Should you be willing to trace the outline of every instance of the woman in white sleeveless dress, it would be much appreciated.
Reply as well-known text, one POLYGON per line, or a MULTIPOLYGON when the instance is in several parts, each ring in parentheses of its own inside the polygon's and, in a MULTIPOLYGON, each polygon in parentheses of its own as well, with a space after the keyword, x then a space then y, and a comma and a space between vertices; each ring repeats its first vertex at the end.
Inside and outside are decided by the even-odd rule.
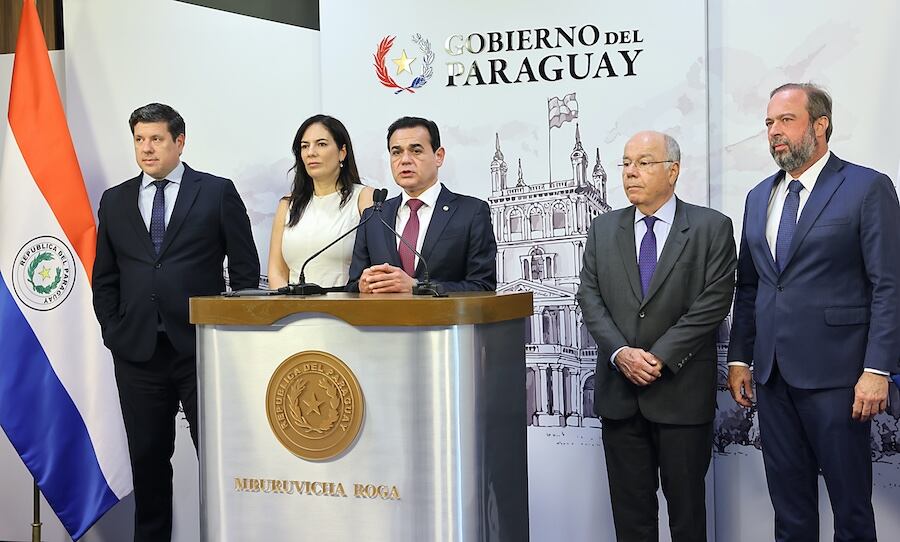
MULTIPOLYGON (((372 205, 374 189, 361 184, 349 135, 343 124, 335 118, 324 115, 315 115, 302 123, 293 141, 292 150, 295 158, 293 183, 291 193, 280 200, 273 223, 268 266, 269 287, 275 289, 298 281, 301 266, 313 254, 358 224, 363 210, 372 205)), ((304 273, 306 282, 326 287, 342 286, 347 283, 355 236, 351 234, 318 256, 307 265, 304 273)))

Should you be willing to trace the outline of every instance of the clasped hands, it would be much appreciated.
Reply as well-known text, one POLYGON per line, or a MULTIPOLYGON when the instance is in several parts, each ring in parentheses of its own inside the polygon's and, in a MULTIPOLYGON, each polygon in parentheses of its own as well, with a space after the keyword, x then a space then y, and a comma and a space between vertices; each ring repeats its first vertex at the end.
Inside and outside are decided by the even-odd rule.
POLYGON ((661 360, 651 353, 640 348, 624 347, 615 355, 615 364, 619 371, 631 382, 639 386, 647 386, 660 378, 663 364, 661 360))
POLYGON ((396 267, 385 263, 372 266, 365 269, 362 273, 358 283, 360 293, 411 293, 417 281, 405 273, 402 268, 396 267))

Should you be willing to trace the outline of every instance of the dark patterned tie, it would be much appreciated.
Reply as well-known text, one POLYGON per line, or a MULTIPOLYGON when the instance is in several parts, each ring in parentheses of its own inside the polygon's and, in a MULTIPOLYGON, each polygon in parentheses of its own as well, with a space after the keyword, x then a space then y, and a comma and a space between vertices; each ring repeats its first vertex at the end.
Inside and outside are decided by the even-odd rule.
POLYGON ((797 180, 792 180, 789 184, 788 188, 789 192, 786 197, 783 208, 779 224, 776 241, 776 264, 779 270, 782 270, 790 247, 796 226, 800 199, 799 194, 804 186, 797 180))
MULTIPOLYGON (((423 201, 416 199, 411 199, 407 201, 407 205, 410 209, 410 215, 402 233, 402 238, 413 247, 416 247, 419 234, 419 218, 416 212, 424 205, 423 201)), ((406 244, 401 242, 398 249, 402 267, 408 276, 415 277, 415 254, 406 244)))
POLYGON ((653 216, 647 216, 642 219, 646 223, 647 230, 644 235, 641 242, 638 262, 643 295, 646 295, 654 272, 657 264, 657 242, 655 234, 653 230, 654 225, 658 218, 653 216))
POLYGON ((150 227, 149 232, 157 255, 159 254, 166 228, 165 221, 165 196, 164 191, 166 186, 170 181, 166 179, 153 181, 152 184, 157 188, 154 196, 151 214, 150 227))

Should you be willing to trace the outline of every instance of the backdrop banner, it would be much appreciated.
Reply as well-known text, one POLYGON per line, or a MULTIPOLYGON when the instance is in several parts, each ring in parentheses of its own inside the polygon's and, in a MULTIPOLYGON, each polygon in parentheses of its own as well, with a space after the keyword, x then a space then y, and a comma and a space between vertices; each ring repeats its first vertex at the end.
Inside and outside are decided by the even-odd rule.
MULTIPOLYGON (((618 165, 625 142, 636 130, 653 129, 671 133, 681 144, 684 160, 676 194, 688 201, 705 205, 708 201, 706 45, 705 2, 696 0, 674 4, 648 1, 598 4, 588 1, 485 3, 468 0, 423 11, 396 0, 373 4, 323 3, 321 14, 322 111, 343 120, 351 134, 361 174, 372 184, 399 193, 390 173, 385 135, 389 123, 406 114, 436 120, 447 155, 439 178, 449 189, 489 200, 498 248, 498 291, 533 290, 536 303, 527 333, 527 415, 529 455, 530 524, 532 540, 614 540, 598 417, 593 413, 592 398, 596 348, 585 328, 575 298, 585 238, 593 216, 626 205, 618 165)), ((661 523, 666 523, 663 501, 661 523)))

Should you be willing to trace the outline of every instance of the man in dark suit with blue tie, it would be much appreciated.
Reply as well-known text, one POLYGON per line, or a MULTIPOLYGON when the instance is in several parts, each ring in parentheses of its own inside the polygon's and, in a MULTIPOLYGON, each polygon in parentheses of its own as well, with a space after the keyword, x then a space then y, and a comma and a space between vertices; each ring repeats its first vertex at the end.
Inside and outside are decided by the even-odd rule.
POLYGON ((175 418, 181 402, 195 446, 197 442, 197 390, 194 328, 189 322, 188 301, 191 296, 216 295, 224 290, 223 261, 227 256, 230 286, 233 290, 258 286, 259 262, 245 207, 232 181, 194 170, 179 160, 185 143, 185 124, 181 116, 169 106, 153 102, 134 111, 129 119, 140 175, 105 191, 100 202, 97 250, 93 274, 94 307, 106 346, 112 351, 133 471, 135 503, 135 541, 170 541, 172 524, 172 469, 170 460, 174 451, 175 418))
POLYGON ((771 92, 766 118, 770 152, 781 170, 755 187, 747 196, 738 264, 738 277, 729 355, 729 387, 736 402, 749 408, 753 395, 749 365, 754 367, 761 443, 770 496, 775 510, 775 539, 779 541, 819 541, 817 474, 822 471, 834 514, 834 541, 875 541, 870 444, 870 419, 885 409, 888 392, 888 373, 896 372, 900 348, 900 206, 891 180, 882 173, 841 160, 827 149, 832 130, 831 99, 825 91, 811 84, 786 84, 771 92))
POLYGON ((705 477, 711 458, 716 387, 716 330, 728 313, 732 301, 736 258, 731 219, 714 210, 689 204, 673 195, 680 170, 680 149, 673 137, 657 132, 639 132, 626 143, 621 165, 625 192, 632 205, 594 218, 587 238, 577 297, 585 324, 597 344, 594 399, 595 412, 602 418, 602 436, 617 540, 624 542, 658 542, 658 490, 661 483, 668 507, 670 530, 673 542, 702 542, 706 540, 705 477))
POLYGON ((493 291, 496 287, 496 244, 487 203, 479 199, 454 193, 438 182, 438 170, 443 162, 445 151, 441 145, 438 127, 433 121, 416 117, 401 117, 388 128, 387 140, 392 172, 396 183, 403 189, 402 194, 385 202, 382 211, 370 208, 363 212, 362 220, 368 220, 357 232, 349 275, 348 289, 365 293, 411 293, 425 276, 427 263, 431 281, 444 291, 493 291), (406 243, 401 242, 392 231, 381 222, 381 217, 371 215, 381 212, 383 220, 401 234, 406 243), (421 260, 410 247, 415 247, 425 261, 421 260))

